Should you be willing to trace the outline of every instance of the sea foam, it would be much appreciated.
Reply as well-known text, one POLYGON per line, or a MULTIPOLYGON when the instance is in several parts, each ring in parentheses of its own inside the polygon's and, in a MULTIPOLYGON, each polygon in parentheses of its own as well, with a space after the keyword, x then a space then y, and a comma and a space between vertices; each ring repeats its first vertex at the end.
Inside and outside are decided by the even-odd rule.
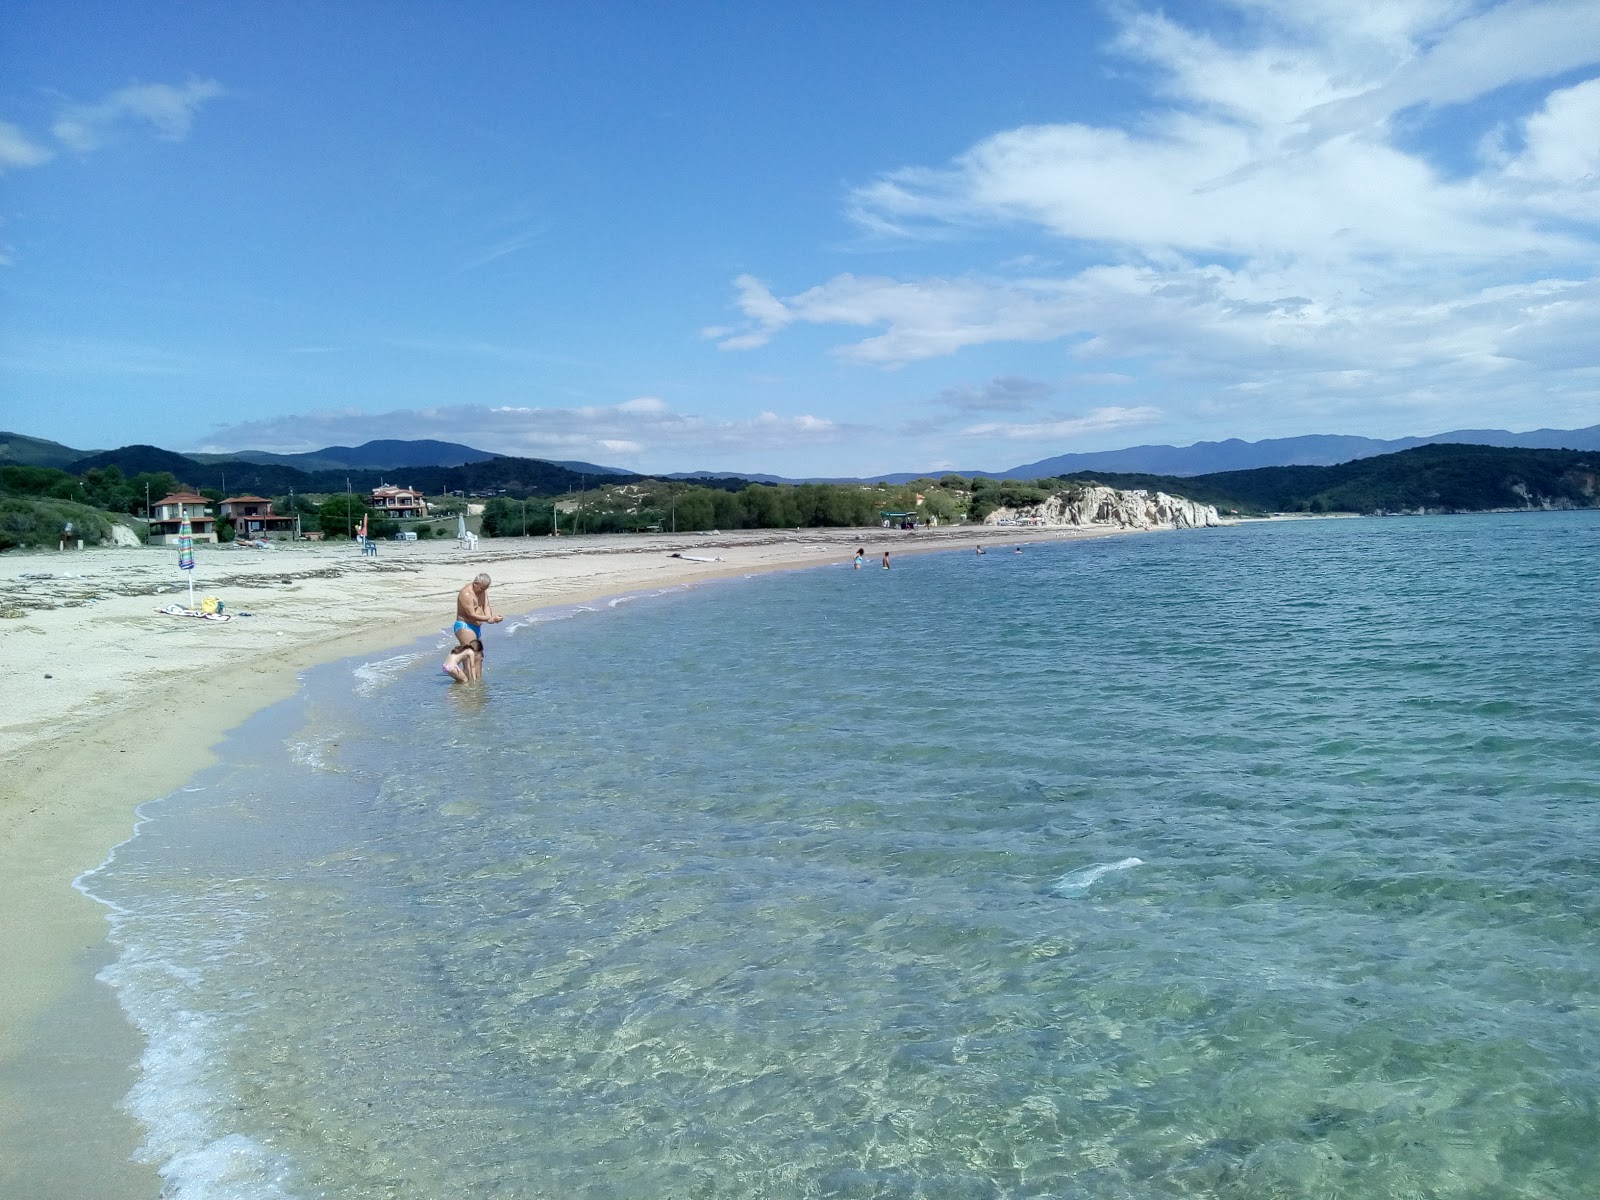
POLYGON ((1076 896, 1084 894, 1097 880, 1108 874, 1129 869, 1143 864, 1143 860, 1136 857, 1128 857, 1113 863, 1096 864, 1063 874, 1054 884, 1051 889, 1052 893, 1058 896, 1076 896))

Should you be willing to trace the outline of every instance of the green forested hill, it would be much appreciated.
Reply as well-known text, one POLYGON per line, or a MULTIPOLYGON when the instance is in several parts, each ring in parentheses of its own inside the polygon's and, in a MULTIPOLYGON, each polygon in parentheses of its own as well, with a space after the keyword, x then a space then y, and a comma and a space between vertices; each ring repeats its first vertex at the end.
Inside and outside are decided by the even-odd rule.
MULTIPOLYGON (((501 458, 454 467, 421 466, 387 470, 352 470, 306 471, 285 465, 232 459, 204 462, 151 446, 129 446, 80 459, 65 467, 74 474, 114 465, 126 475, 166 471, 187 486, 217 488, 233 493, 251 491, 274 497, 292 491, 304 493, 343 492, 348 487, 363 491, 384 482, 419 488, 431 495, 454 490, 479 491, 506 489, 530 495, 563 494, 581 487, 584 475, 542 460, 501 458)), ((607 476, 608 483, 628 477, 607 476)))
POLYGON ((36 466, 54 468, 62 468, 92 452, 72 448, 56 442, 10 432, 0 432, 0 465, 36 466))
MULTIPOLYGON (((1600 452, 1435 444, 1332 466, 1268 467, 1187 477, 1079 471, 1062 482, 1097 483, 1120 488, 1157 489, 1243 514, 1273 511, 1348 512, 1478 511, 1502 508, 1586 507, 1600 505, 1600 452)), ((126 478, 165 471, 183 485, 268 495, 365 491, 383 481, 416 487, 432 495, 460 491, 534 497, 561 495, 598 484, 616 485, 639 481, 639 476, 590 476, 544 460, 500 457, 454 467, 421 466, 392 470, 306 471, 282 464, 231 460, 203 462, 152 446, 130 446, 77 459, 63 466, 76 477, 115 465, 126 478)), ((736 492, 748 482, 738 478, 694 480, 694 487, 736 492)), ((963 479, 952 496, 954 511, 967 509, 963 479)), ((1044 480, 1025 491, 1048 491, 1054 481, 1044 480)), ((928 479, 918 489, 926 493, 941 487, 928 479)), ((1001 486, 1015 490, 1023 485, 1009 480, 1001 486)))
POLYGON ((1447 444, 1435 444, 1332 466, 1272 467, 1188 477, 1082 472, 1066 477, 1077 482, 1096 482, 1115 487, 1157 489, 1227 509, 1249 512, 1282 511, 1342 511, 1366 513, 1413 511, 1467 512, 1505 508, 1594 507, 1600 504, 1600 452, 1509 448, 1447 444))

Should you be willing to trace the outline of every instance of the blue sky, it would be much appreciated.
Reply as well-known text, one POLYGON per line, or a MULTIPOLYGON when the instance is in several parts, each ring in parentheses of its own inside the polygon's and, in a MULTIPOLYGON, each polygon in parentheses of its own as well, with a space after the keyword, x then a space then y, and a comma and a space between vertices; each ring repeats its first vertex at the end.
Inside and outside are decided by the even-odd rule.
POLYGON ((1600 423, 1600 5, 1593 1, 1235 0, 1212 3, 449 4, 66 4, 12 3, 0 69, 0 426, 89 448, 145 441, 182 449, 307 449, 380 437, 442 437, 494 451, 660 470, 709 468, 799 475, 1006 467, 1059 453, 1145 443, 1337 433, 1398 436, 1465 427, 1570 427, 1600 423))

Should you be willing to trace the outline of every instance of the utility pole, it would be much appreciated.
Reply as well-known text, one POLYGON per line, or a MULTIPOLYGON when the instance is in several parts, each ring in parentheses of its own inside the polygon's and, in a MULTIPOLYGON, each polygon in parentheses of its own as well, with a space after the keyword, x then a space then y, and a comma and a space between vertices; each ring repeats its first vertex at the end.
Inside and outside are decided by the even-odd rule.
POLYGON ((580 474, 580 498, 577 513, 579 521, 575 521, 575 528, 574 533, 578 533, 578 527, 581 522, 584 506, 586 499, 586 475, 580 474))
POLYGON ((522 508, 522 537, 527 538, 527 501, 525 497, 521 500, 522 508))

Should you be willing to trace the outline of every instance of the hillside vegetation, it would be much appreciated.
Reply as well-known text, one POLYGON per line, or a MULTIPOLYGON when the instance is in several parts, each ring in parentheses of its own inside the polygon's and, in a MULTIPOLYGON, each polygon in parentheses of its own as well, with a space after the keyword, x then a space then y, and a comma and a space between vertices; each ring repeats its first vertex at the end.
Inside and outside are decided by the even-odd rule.
POLYGON ((1352 512, 1356 513, 1463 512, 1526 508, 1584 508, 1597 506, 1597 481, 1600 477, 1600 452, 1437 444, 1331 466, 1270 467, 1186 477, 1084 471, 1065 478, 1081 482, 1098 482, 1112 487, 1163 490, 1242 514, 1269 512, 1352 512))
MULTIPOLYGON (((1091 483, 1127 490, 1161 491, 1244 516, 1275 512, 1401 513, 1596 507, 1600 502, 1600 452, 1439 444, 1332 466, 1271 467, 1187 477, 1089 471, 1030 481, 947 475, 899 484, 834 483, 762 484, 739 478, 697 479, 694 483, 617 475, 593 476, 541 460, 500 458, 453 467, 416 467, 400 471, 303 471, 280 463, 202 462, 152 446, 131 446, 78 459, 67 466, 0 465, 0 498, 6 501, 0 547, 51 543, 68 518, 92 542, 109 533, 106 513, 142 513, 146 502, 181 488, 198 491, 214 502, 227 493, 255 492, 275 499, 278 513, 299 513, 303 528, 341 537, 367 513, 378 536, 399 527, 366 508, 366 491, 384 481, 412 485, 438 498, 454 491, 488 497, 481 530, 488 536, 575 532, 862 526, 878 523, 882 511, 913 514, 918 521, 979 521, 998 508, 1024 509, 1091 483), (321 522, 330 505, 339 510, 339 519, 321 522)), ((460 511, 465 503, 452 497, 439 512, 460 511)), ((425 525, 411 526, 424 536, 438 531, 425 525)), ((218 531, 225 540, 233 530, 223 522, 218 531)))

